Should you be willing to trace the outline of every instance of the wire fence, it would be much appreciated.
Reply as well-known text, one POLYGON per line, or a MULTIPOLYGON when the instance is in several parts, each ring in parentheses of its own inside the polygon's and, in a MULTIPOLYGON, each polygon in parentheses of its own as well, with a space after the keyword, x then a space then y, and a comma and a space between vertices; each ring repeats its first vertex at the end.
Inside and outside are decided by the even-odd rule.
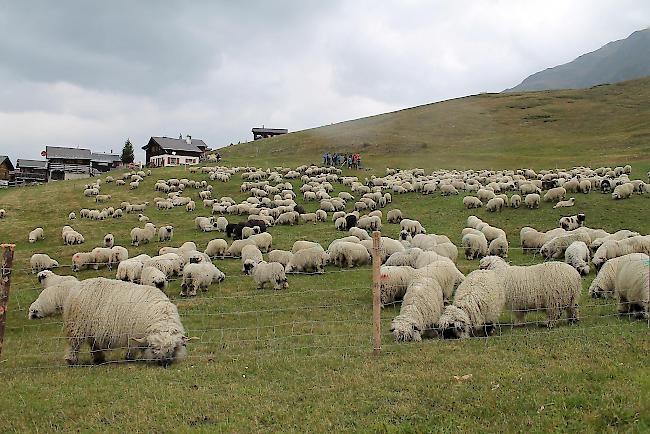
MULTIPOLYGON (((327 269, 321 273, 296 273, 290 276, 290 288, 281 290, 257 290, 251 277, 238 272, 228 274, 225 281, 194 297, 179 297, 179 286, 183 276, 171 276, 165 291, 176 306, 187 337, 187 353, 184 359, 189 363, 205 363, 244 357, 365 357, 373 353, 389 354, 413 351, 413 345, 428 345, 443 337, 444 332, 435 321, 417 325, 423 342, 402 343, 397 341, 391 325, 402 309, 402 296, 379 307, 379 296, 384 284, 378 275, 380 259, 391 251, 381 247, 373 250, 375 260, 372 275, 366 267, 327 269)), ((577 306, 579 313, 577 324, 568 324, 568 317, 564 312, 575 306, 568 305, 555 306, 562 314, 554 328, 548 328, 545 308, 511 309, 506 306, 497 321, 470 329, 466 337, 485 341, 486 345, 498 345, 508 339, 535 339, 550 346, 558 340, 590 339, 596 334, 606 333, 612 336, 647 334, 650 324, 647 320, 648 297, 635 301, 615 296, 613 289, 605 298, 591 298, 584 286, 577 306)), ((30 305, 42 292, 42 285, 31 269, 13 267, 5 261, 2 270, 3 277, 14 275, 16 282, 11 288, 11 303, 8 311, 4 309, 4 344, 1 348, 0 371, 58 368, 68 366, 63 355, 68 342, 60 312, 46 318, 29 320, 30 305)), ((100 351, 89 351, 89 346, 83 347, 77 366, 89 366, 141 362, 152 357, 131 340, 134 336, 114 333, 105 359, 100 351)), ((538 252, 531 252, 517 265, 534 265, 544 261, 538 252)), ((63 265, 56 270, 58 274, 74 275, 70 265, 63 265)), ((76 337, 88 343, 97 338, 93 335, 76 337)), ((132 303, 116 309, 146 308, 132 303)), ((471 270, 463 263, 460 267, 465 275, 471 270)), ((650 280, 646 280, 646 294, 650 294, 650 280)), ((224 264, 233 264, 232 258, 224 258, 224 264)), ((456 246, 461 254, 463 246, 456 246)), ((214 259, 218 266, 222 259, 214 259)), ((470 268, 477 268, 475 260, 470 268)))

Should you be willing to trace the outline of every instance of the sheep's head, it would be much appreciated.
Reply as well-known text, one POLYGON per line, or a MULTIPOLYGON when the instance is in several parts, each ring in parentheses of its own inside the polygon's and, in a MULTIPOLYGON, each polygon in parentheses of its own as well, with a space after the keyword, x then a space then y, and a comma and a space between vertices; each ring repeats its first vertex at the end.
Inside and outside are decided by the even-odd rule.
POLYGON ((479 269, 492 270, 504 268, 510 265, 500 257, 491 255, 493 256, 486 256, 479 261, 479 269))
POLYGON ((169 332, 165 331, 152 334, 144 338, 140 339, 132 338, 131 340, 143 349, 145 360, 155 362, 164 367, 168 366, 177 360, 183 358, 186 354, 186 344, 189 339, 179 332, 169 332))
POLYGON ((43 284, 44 281, 49 277, 54 275, 53 271, 45 270, 43 271, 42 271, 37 274, 37 278, 39 282, 39 283, 43 284))
POLYGON ((581 213, 577 215, 577 220, 581 225, 586 219, 586 215, 583 213, 581 213))
POLYGON ((586 276, 589 274, 590 270, 589 265, 584 265, 578 268, 578 270, 581 276, 586 276))
POLYGON ((397 342, 412 342, 410 341, 418 342, 422 340, 421 335, 421 331, 418 325, 412 320, 399 315, 391 322, 391 326, 390 330, 397 342))
POLYGON ((28 319, 33 320, 42 318, 46 316, 45 310, 44 310, 42 305, 41 304, 39 299, 35 300, 30 306, 28 313, 28 319))
POLYGON ((589 295, 593 298, 604 298, 605 296, 605 292, 601 286, 595 281, 594 281, 589 288, 589 295))
POLYGON ((254 269, 256 264, 253 260, 249 259, 247 259, 243 264, 243 272, 248 275, 252 274, 253 270, 254 269))
POLYGON ((471 325, 470 319, 466 312, 453 305, 449 305, 445 309, 438 322, 438 326, 442 333, 443 339, 453 339, 466 338, 470 337, 471 325))

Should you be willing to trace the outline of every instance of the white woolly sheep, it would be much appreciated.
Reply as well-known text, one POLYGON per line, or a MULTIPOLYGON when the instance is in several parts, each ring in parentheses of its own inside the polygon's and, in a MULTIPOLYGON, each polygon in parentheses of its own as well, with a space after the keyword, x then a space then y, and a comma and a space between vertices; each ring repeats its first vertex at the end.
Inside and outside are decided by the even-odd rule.
POLYGON ((214 239, 209 241, 206 248, 204 252, 207 255, 212 258, 219 257, 223 258, 228 248, 227 241, 223 239, 214 239))
POLYGON ((555 209, 565 207, 571 207, 575 205, 575 199, 576 198, 572 197, 567 200, 564 200, 557 202, 558 203, 552 207, 555 209))
POLYGON ((242 272, 245 274, 251 274, 252 270, 256 264, 263 261, 263 257, 261 252, 256 245, 252 244, 253 245, 247 245, 242 248, 241 256, 242 268, 242 272))
POLYGON ((168 283, 166 274, 157 268, 152 266, 146 266, 142 268, 140 279, 140 285, 146 285, 151 286, 162 290, 166 288, 168 283))
POLYGON ((340 217, 338 218, 337 218, 334 225, 336 230, 343 231, 347 229, 347 219, 346 221, 345 217, 340 217))
POLYGON ((77 285, 78 291, 68 297, 64 306, 64 328, 69 345, 64 359, 70 364, 77 364, 80 346, 85 342, 89 342, 94 363, 104 362, 104 351, 116 348, 127 348, 126 359, 131 361, 139 351, 144 354, 145 360, 155 361, 164 367, 184 356, 187 339, 175 305, 157 288, 109 279, 97 278, 83 281, 77 285))
POLYGON ((615 288, 615 280, 620 268, 622 264, 629 262, 636 261, 644 262, 647 264, 650 257, 643 253, 633 253, 613 258, 607 261, 600 269, 597 275, 592 282, 589 288, 589 293, 591 297, 598 298, 600 297, 605 298, 613 296, 615 288))
MULTIPOLYGON (((36 300, 30 305, 28 313, 28 319, 33 320, 55 315, 63 310, 63 308, 69 296, 77 292, 76 288, 79 281, 75 278, 70 278, 74 280, 61 280, 46 286, 41 292, 36 300)), ((70 277, 68 276, 59 276, 53 275, 57 277, 70 277)))
POLYGON ((83 267, 87 267, 93 264, 95 259, 93 253, 89 252, 77 252, 72 257, 72 271, 76 272, 81 270, 83 267))
POLYGON ((476 197, 472 196, 465 196, 463 199, 463 204, 467 209, 471 209, 478 208, 482 207, 483 205, 480 199, 476 197))
POLYGON ((351 227, 349 231, 350 235, 355 236, 361 240, 370 240, 371 238, 367 231, 361 228, 357 227, 351 227))
MULTIPOLYGON (((379 246, 381 258, 382 263, 386 261, 388 257, 389 257, 396 252, 404 251, 405 249, 404 245, 400 241, 387 237, 381 237, 379 246)), ((362 240, 359 244, 363 245, 367 250, 369 254, 372 254, 373 244, 373 239, 369 240, 362 240)))
POLYGON ((397 342, 421 341, 422 335, 428 332, 438 321, 442 312, 443 306, 443 302, 442 289, 435 279, 421 277, 411 282, 406 291, 399 314, 392 321, 390 330, 397 342))
POLYGON ((249 237, 249 240, 252 240, 255 244, 263 253, 267 253, 272 249, 272 245, 273 239, 271 234, 267 232, 258 233, 253 235, 249 237))
POLYGON ((285 268, 293 257, 293 253, 288 251, 282 250, 273 250, 268 253, 268 262, 276 262, 282 264, 285 268))
POLYGON ((546 193, 543 198, 545 202, 551 202, 549 201, 557 202, 561 200, 565 197, 566 193, 566 189, 563 187, 555 187, 550 189, 546 192, 546 193))
POLYGON ((301 220, 305 223, 311 223, 316 224, 317 222, 317 217, 316 213, 308 213, 304 214, 300 214, 300 216, 301 220))
POLYGON ((228 220, 225 217, 221 216, 216 219, 215 226, 217 230, 221 232, 225 232, 228 224, 228 220))
POLYGON ((318 209, 315 213, 318 221, 323 222, 327 221, 327 214, 325 211, 318 209))
POLYGON ((499 212, 503 209, 504 205, 504 201, 503 199, 499 197, 495 197, 495 198, 489 200, 486 205, 485 207, 486 211, 491 212, 499 212))
POLYGON ((322 250, 324 250, 320 244, 315 242, 302 240, 297 240, 299 241, 295 241, 292 247, 292 253, 294 254, 301 250, 315 247, 319 248, 322 250))
POLYGON ((5 218, 7 214, 5 209, 0 209, 0 219, 1 219, 5 218))
POLYGON ((170 225, 165 225, 167 226, 162 226, 158 231, 158 236, 159 242, 162 242, 171 241, 173 237, 173 232, 174 228, 170 225))
POLYGON ((286 272, 291 273, 303 272, 308 273, 312 272, 323 273, 325 264, 329 261, 329 255, 324 251, 320 245, 316 247, 312 247, 298 250, 293 252, 293 257, 286 266, 286 272))
POLYGON ((281 263, 275 262, 266 262, 262 261, 255 265, 252 270, 252 276, 257 288, 258 289, 262 289, 267 282, 272 285, 274 290, 278 290, 288 288, 288 283, 284 267, 281 263))
POLYGON ((40 272, 44 270, 51 270, 52 268, 59 267, 59 263, 55 260, 51 258, 46 254, 36 253, 31 256, 30 260, 30 264, 31 270, 33 274, 40 272))
POLYGON ((404 251, 400 252, 395 252, 386 260, 385 265, 388 266, 404 266, 415 267, 416 262, 418 257, 423 251, 416 247, 414 248, 409 248, 404 251))
POLYGON ((192 263, 188 264, 184 267, 181 288, 180 296, 196 296, 198 290, 207 291, 209 286, 214 283, 222 282, 225 278, 225 274, 210 262, 203 262, 201 263, 192 263))
POLYGON ((135 259, 128 259, 119 263, 116 274, 116 279, 118 280, 134 282, 138 282, 140 281, 143 268, 143 262, 139 260, 135 259))
POLYGON ((64 276, 58 275, 53 272, 49 270, 45 270, 37 273, 37 278, 40 284, 45 288, 51 286, 65 283, 72 284, 79 281, 76 277, 72 276, 64 276))
POLYGON ((237 258, 241 257, 241 252, 243 248, 247 245, 255 245, 255 242, 251 239, 245 239, 243 240, 234 240, 228 248, 226 252, 226 256, 237 258))
POLYGON ((487 255, 488 249, 488 245, 487 240, 485 236, 482 232, 478 231, 478 233, 469 233, 463 236, 461 242, 462 247, 465 249, 465 256, 467 260, 473 260, 487 255))
POLYGON ((565 262, 574 268, 583 276, 587 276, 589 273, 590 252, 587 244, 582 241, 575 241, 568 246, 565 252, 565 262))
POLYGON ((419 221, 410 219, 402 219, 400 222, 400 230, 404 230, 408 232, 413 236, 418 235, 416 234, 426 233, 426 231, 419 221))
POLYGON ((650 276, 650 264, 647 259, 643 261, 627 261, 621 264, 615 279, 615 294, 618 304, 618 312, 621 314, 631 314, 641 319, 647 319, 650 315, 650 292, 649 288, 650 276))
POLYGON ((393 209, 387 212, 387 222, 390 223, 400 223, 402 219, 402 214, 401 210, 397 209, 393 209))
POLYGON ((523 323, 526 312, 537 310, 544 310, 547 316, 546 327, 553 328, 561 316, 563 311, 567 312, 568 322, 573 323, 578 321, 578 305, 582 284, 580 274, 571 266, 562 262, 553 261, 530 266, 510 266, 502 258, 494 256, 487 256, 481 260, 479 265, 481 269, 495 270, 498 282, 503 286, 506 300, 506 306, 514 313, 516 325, 523 323))
POLYGON ((606 241, 611 240, 618 241, 623 239, 641 235, 637 232, 626 230, 620 230, 612 234, 607 235, 603 237, 595 238, 595 240, 592 236, 592 242, 590 246, 590 251, 594 252, 606 241))
POLYGON ((28 237, 29 243, 34 243, 39 240, 43 240, 44 238, 44 232, 43 228, 39 227, 30 232, 28 237))
POLYGON ((525 197, 524 201, 528 209, 535 209, 539 208, 540 200, 540 195, 536 193, 531 193, 533 194, 527 194, 525 197))
POLYGON ((626 184, 617 185, 611 195, 613 199, 625 199, 630 198, 634 190, 633 183, 624 183, 626 184))
POLYGON ((215 227, 215 222, 214 217, 196 217, 195 220, 195 224, 196 228, 204 232, 214 231, 215 227))
POLYGON ((370 263, 370 255, 367 249, 360 244, 344 241, 342 242, 335 243, 330 247, 328 252, 332 263, 341 267, 347 266, 349 268, 360 265, 364 265, 370 263))
POLYGON ((576 241, 581 241, 587 244, 591 241, 587 232, 577 229, 578 230, 571 231, 547 241, 540 249, 540 252, 545 259, 559 259, 563 257, 567 248, 568 248, 570 244, 576 241))
POLYGON ((440 261, 447 261, 453 264, 453 261, 447 257, 439 254, 433 251, 423 251, 418 257, 415 264, 415 268, 418 269, 423 268, 432 263, 440 261))
POLYGON ((106 234, 103 240, 104 247, 111 248, 114 246, 114 238, 113 234, 109 233, 107 234, 106 234))
POLYGON ((511 196, 510 201, 510 207, 516 209, 520 207, 522 200, 521 196, 516 194, 515 194, 511 196))
POLYGON ((488 248, 488 255, 492 255, 497 256, 504 258, 508 258, 508 243, 506 237, 500 237, 491 241, 488 248))
POLYGON ((612 240, 605 241, 596 251, 593 257, 592 262, 598 270, 607 260, 632 253, 641 253, 650 254, 650 236, 633 236, 635 237, 626 238, 618 241, 612 240))
POLYGON ((152 240, 155 235, 156 227, 151 223, 146 223, 144 228, 133 228, 130 233, 131 239, 131 243, 134 247, 144 243, 148 243, 152 240))
POLYGON ((506 299, 505 290, 502 284, 498 281, 496 272, 489 270, 477 270, 467 275, 456 291, 453 304, 445 308, 438 322, 438 327, 444 338, 467 338, 471 336, 483 335, 488 336, 494 332, 494 324, 498 322, 500 315, 505 307, 506 299))
POLYGON ((71 220, 77 219, 76 218, 76 216, 75 212, 70 212, 72 213, 69 213, 68 219, 71 220))

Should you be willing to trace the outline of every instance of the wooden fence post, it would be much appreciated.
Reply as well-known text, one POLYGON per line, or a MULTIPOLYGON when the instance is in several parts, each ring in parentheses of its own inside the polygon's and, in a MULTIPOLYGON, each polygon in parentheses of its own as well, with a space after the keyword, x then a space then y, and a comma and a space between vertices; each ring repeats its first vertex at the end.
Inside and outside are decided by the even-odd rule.
POLYGON ((0 356, 2 353, 3 345, 8 303, 10 290, 11 275, 13 263, 13 259, 15 244, 2 244, 2 264, 0 280, 0 356))
POLYGON ((381 348, 381 337, 380 320, 381 316, 380 295, 381 276, 380 272, 381 260, 381 250, 380 252, 381 234, 378 230, 372 233, 373 244, 372 255, 373 285, 372 289, 373 301, 373 336, 374 348, 373 352, 375 355, 379 355, 381 348))

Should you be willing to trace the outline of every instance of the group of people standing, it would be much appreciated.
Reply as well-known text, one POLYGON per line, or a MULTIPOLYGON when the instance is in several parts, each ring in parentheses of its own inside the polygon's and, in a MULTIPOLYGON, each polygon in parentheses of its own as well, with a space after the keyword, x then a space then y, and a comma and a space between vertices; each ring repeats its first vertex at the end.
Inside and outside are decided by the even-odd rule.
POLYGON ((361 165, 361 157, 359 153, 352 154, 324 153, 323 156, 323 164, 326 166, 343 166, 347 165, 348 169, 359 169, 361 165))

